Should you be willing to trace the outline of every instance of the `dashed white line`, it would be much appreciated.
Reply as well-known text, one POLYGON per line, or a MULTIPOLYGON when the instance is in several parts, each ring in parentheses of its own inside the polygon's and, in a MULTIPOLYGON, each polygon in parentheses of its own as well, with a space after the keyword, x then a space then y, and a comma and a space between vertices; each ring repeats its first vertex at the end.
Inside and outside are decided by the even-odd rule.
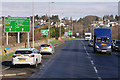
POLYGON ((93 59, 92 61, 91 59, 91 64, 94 65, 93 59))
POLYGON ((96 67, 95 66, 93 67, 96 73, 98 73, 98 71, 96 67))
POLYGON ((88 54, 88 58, 89 58, 92 65, 95 71, 95 73, 96 73, 99 80, 103 80, 101 79, 103 78, 99 77, 97 68, 96 67, 94 64, 94 63, 87 50, 85 46, 84 47, 84 42, 82 40, 82 43, 86 52, 87 56, 88 54))
POLYGON ((97 78, 100 80, 102 80, 102 78, 100 77, 97 78))

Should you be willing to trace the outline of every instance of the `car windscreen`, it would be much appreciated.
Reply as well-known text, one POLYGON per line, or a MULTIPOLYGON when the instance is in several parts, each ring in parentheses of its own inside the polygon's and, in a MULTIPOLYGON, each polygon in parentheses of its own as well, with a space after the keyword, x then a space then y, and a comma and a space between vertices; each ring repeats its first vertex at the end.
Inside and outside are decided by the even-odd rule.
POLYGON ((110 43, 110 39, 106 37, 99 37, 95 40, 99 43, 110 43))
POLYGON ((93 40, 90 40, 90 42, 93 42, 93 40))
POLYGON ((31 54, 33 52, 31 51, 26 50, 22 51, 16 51, 15 54, 31 54))
POLYGON ((120 44, 120 41, 116 41, 116 44, 120 44))
POLYGON ((41 45, 41 47, 50 47, 50 45, 48 44, 45 44, 41 45))

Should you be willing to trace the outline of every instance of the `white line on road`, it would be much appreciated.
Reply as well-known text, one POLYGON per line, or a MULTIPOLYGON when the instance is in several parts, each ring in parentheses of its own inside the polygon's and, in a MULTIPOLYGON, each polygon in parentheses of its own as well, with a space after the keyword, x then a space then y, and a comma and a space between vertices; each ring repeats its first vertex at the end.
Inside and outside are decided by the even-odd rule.
POLYGON ((97 78, 100 80, 102 80, 102 78, 100 77, 97 78))
POLYGON ((95 66, 93 67, 96 73, 98 73, 98 71, 96 67, 95 66))
POLYGON ((88 54, 88 58, 89 58, 92 65, 96 73, 99 80, 103 80, 101 79, 103 78, 99 77, 97 68, 95 66, 94 62, 90 56, 85 46, 83 40, 82 43, 86 52, 87 56, 88 54))
POLYGON ((91 64, 94 65, 93 59, 92 61, 91 59, 91 64))

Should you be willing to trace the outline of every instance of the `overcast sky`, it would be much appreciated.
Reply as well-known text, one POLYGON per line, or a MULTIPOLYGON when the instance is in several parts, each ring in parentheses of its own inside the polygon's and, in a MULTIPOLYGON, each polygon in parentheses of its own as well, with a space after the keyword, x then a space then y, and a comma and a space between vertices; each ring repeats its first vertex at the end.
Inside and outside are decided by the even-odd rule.
POLYGON ((120 0, 2 0, 2 2, 33 2, 31 1, 38 2, 116 2, 120 1, 120 0))
MULTIPOLYGON (((93 2, 88 2, 90 3, 84 2, 58 2, 54 3, 49 6, 47 2, 43 3, 41 2, 38 2, 34 3, 34 14, 37 14, 41 16, 44 15, 49 14, 49 7, 50 9, 50 14, 53 15, 59 15, 61 17, 73 17, 73 19, 79 19, 80 17, 84 17, 88 15, 92 15, 102 17, 105 15, 112 15, 110 14, 117 15, 118 13, 118 3, 116 2, 95 2, 97 3, 93 2)), ((19 3, 18 2, 8 3, 7 2, 2 4, 2 16, 9 16, 7 15, 16 16, 32 16, 32 4, 31 2, 19 3)))

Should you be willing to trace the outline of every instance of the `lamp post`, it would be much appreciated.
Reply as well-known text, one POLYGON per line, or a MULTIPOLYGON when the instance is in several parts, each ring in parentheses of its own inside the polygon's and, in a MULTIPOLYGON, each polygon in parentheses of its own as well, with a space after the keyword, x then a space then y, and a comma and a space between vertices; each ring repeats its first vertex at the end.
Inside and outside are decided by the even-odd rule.
POLYGON ((33 23, 32 22, 33 34, 33 49, 34 47, 34 0, 32 0, 32 15, 33 15, 32 19, 33 23))
POLYGON ((55 3, 53 2, 49 2, 48 5, 49 9, 48 14, 49 12, 49 21, 48 32, 48 44, 50 41, 50 3, 55 3))

